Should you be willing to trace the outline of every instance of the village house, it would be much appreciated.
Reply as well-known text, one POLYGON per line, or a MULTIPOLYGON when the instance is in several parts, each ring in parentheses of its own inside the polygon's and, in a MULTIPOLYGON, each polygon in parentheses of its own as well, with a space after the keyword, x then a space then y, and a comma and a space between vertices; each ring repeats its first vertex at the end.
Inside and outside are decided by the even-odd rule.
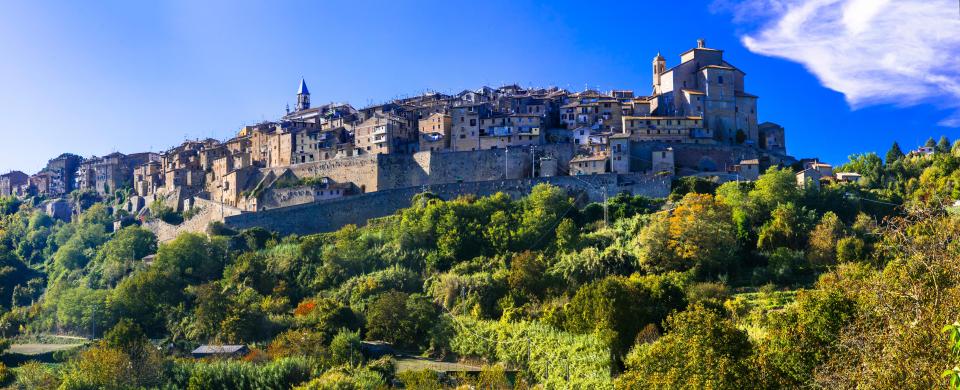
POLYGON ((78 189, 83 190, 94 191, 101 195, 105 195, 124 187, 129 187, 133 186, 134 171, 137 166, 152 162, 160 161, 160 156, 155 153, 140 153, 127 155, 117 152, 101 157, 91 157, 80 164, 78 171, 78 189))
POLYGON ((570 175, 586 175, 601 174, 607 172, 607 164, 609 157, 607 154, 593 154, 587 155, 578 156, 572 159, 569 164, 570 175))
POLYGON ((760 163, 758 159, 749 159, 740 161, 739 164, 732 166, 731 172, 737 175, 738 180, 742 180, 753 181, 758 179, 760 175, 760 163))
MULTIPOLYGON (((389 188, 457 182, 473 176, 476 180, 490 180, 490 172, 509 169, 512 177, 568 175, 652 173, 665 175, 711 172, 753 181, 766 166, 792 164, 796 160, 786 154, 784 128, 770 121, 757 125, 756 97, 744 91, 745 73, 724 59, 722 50, 708 48, 703 40, 680 55, 680 62, 671 68, 659 53, 653 58, 653 90, 647 97, 626 89, 570 91, 555 87, 487 86, 450 95, 431 91, 357 109, 346 103, 314 104, 305 80, 299 80, 295 106, 276 120, 243 126, 234 137, 223 142, 214 139, 187 141, 155 157, 122 163, 129 157, 119 154, 83 160, 70 154, 53 159, 44 171, 28 178, 21 187, 32 193, 61 196, 79 187, 104 194, 130 184, 139 196, 177 197, 179 206, 195 196, 246 211, 257 211, 389 188), (502 160, 505 147, 519 151, 524 158, 502 160), (410 164, 409 175, 403 174, 404 164, 410 164), (413 155, 386 158, 390 154, 413 155)), ((813 177, 834 179, 828 164, 806 166, 801 183, 813 177)), ((16 185, 0 181, 0 193, 13 192, 16 185)))
POLYGON ((0 196, 22 196, 24 187, 29 183, 29 176, 21 171, 12 171, 0 176, 0 196))
POLYGON ((447 151, 450 147, 450 140, 452 124, 452 116, 441 112, 436 112, 423 119, 419 119, 418 128, 420 134, 418 151, 447 151))
POLYGON ((375 114, 355 127, 354 134, 355 147, 359 154, 376 154, 407 153, 412 152, 410 143, 417 140, 413 138, 415 131, 409 127, 407 122, 404 118, 390 114, 375 114))

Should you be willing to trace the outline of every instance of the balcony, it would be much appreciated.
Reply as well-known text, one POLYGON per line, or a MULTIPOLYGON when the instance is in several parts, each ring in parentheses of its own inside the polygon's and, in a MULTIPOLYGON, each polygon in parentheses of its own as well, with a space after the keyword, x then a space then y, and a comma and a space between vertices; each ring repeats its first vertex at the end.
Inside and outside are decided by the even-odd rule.
POLYGON ((386 136, 383 136, 379 137, 374 137, 372 141, 373 144, 379 144, 387 142, 387 138, 386 136))
POLYGON ((517 134, 528 135, 539 135, 540 133, 540 127, 518 127, 517 130, 517 134))
POLYGON ((387 134, 387 126, 383 125, 379 126, 376 126, 373 131, 372 134, 377 135, 383 135, 387 134))

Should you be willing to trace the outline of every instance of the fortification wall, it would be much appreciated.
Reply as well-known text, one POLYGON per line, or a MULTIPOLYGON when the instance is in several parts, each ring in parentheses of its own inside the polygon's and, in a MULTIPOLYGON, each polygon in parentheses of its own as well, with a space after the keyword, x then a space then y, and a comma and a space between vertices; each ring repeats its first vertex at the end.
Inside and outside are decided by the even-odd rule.
POLYGON ((179 225, 172 225, 160 220, 155 220, 144 222, 143 227, 153 232, 157 237, 159 242, 166 242, 175 238, 180 234, 186 232, 192 232, 196 233, 205 232, 209 223, 216 221, 223 221, 225 217, 240 215, 241 210, 228 206, 223 206, 219 203, 213 202, 209 200, 200 198, 193 198, 193 207, 201 209, 198 213, 188 220, 179 225))
POLYGON ((337 183, 350 182, 355 183, 358 188, 367 192, 378 191, 379 165, 378 155, 362 155, 335 159, 297 164, 288 167, 296 177, 328 177, 337 183))
POLYGON ((331 189, 318 186, 305 185, 285 188, 272 188, 265 190, 259 199, 258 207, 266 210, 304 204, 343 196, 343 190, 338 188, 336 193, 331 189))
POLYGON ((399 188, 418 186, 425 184, 429 179, 429 168, 432 152, 420 152, 413 154, 386 154, 378 156, 378 169, 377 174, 378 190, 394 189, 399 188))
MULTIPOLYGON (((366 192, 449 183, 496 180, 508 179, 520 179, 532 175, 530 149, 526 147, 517 148, 454 152, 435 152, 427 151, 410 154, 393 154, 365 155, 291 165, 282 169, 289 168, 296 177, 328 177, 339 183, 354 183, 360 192, 366 192)), ((573 144, 539 145, 536 150, 538 156, 548 155, 556 159, 563 167, 574 156, 573 144)), ((278 175, 282 168, 269 168, 262 171, 275 171, 278 175)))
POLYGON ((347 224, 364 225, 367 220, 393 214, 399 209, 409 207, 412 196, 427 190, 445 199, 451 199, 464 194, 491 195, 497 192, 503 192, 515 197, 525 196, 538 183, 549 183, 566 189, 577 196, 579 200, 602 201, 604 192, 611 196, 622 191, 653 197, 664 197, 669 194, 671 177, 665 176, 603 174, 577 177, 565 176, 472 182, 439 184, 382 191, 316 203, 226 217, 224 221, 227 226, 237 229, 259 227, 285 234, 305 234, 334 231, 347 224))
POLYGON ((701 171, 722 171, 744 159, 750 159, 759 157, 760 151, 754 148, 744 146, 724 145, 681 144, 673 143, 648 142, 632 142, 631 147, 631 170, 641 172, 649 171, 651 167, 651 155, 653 151, 662 150, 669 147, 674 149, 674 159, 678 175, 689 175, 701 171))

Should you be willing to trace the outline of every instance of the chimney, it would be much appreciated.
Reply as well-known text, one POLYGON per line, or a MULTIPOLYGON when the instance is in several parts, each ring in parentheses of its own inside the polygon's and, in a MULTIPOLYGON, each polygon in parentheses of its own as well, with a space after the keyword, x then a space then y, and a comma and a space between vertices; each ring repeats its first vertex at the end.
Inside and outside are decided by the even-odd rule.
POLYGON ((701 38, 697 40, 697 48, 705 48, 705 40, 701 38))

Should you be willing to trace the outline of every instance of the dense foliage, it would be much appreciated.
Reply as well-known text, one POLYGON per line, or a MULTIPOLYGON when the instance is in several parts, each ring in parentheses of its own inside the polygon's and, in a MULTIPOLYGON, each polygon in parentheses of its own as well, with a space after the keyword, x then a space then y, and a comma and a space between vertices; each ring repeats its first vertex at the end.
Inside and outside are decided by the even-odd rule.
MULTIPOLYGON (((861 173, 861 183, 798 187, 792 168, 771 168, 755 182, 716 183, 696 177, 678 180, 669 198, 657 200, 618 194, 605 205, 587 202, 585 194, 541 184, 521 200, 503 194, 443 200, 425 192, 397 214, 329 233, 283 237, 259 228, 238 232, 218 226, 159 244, 151 232, 135 225, 115 225, 114 198, 83 202, 83 211, 68 222, 52 219, 40 210, 38 200, 0 199, 0 333, 13 339, 56 333, 97 339, 52 365, 26 363, 12 369, 0 365, 0 386, 11 383, 24 388, 166 388, 367 389, 388 387, 425 388, 466 385, 488 388, 543 386, 547 388, 934 388, 960 384, 958 361, 960 278, 960 214, 952 203, 960 197, 960 148, 942 139, 933 155, 906 154, 895 144, 882 160, 875 154, 854 155, 838 170, 861 173), (402 365, 370 353, 382 341, 396 351, 438 360, 461 361, 484 367, 479 373, 450 376, 402 365), (250 345, 248 355, 233 359, 196 360, 188 356, 193 347, 206 343, 250 345)), ((175 218, 158 203, 154 214, 175 218)))

